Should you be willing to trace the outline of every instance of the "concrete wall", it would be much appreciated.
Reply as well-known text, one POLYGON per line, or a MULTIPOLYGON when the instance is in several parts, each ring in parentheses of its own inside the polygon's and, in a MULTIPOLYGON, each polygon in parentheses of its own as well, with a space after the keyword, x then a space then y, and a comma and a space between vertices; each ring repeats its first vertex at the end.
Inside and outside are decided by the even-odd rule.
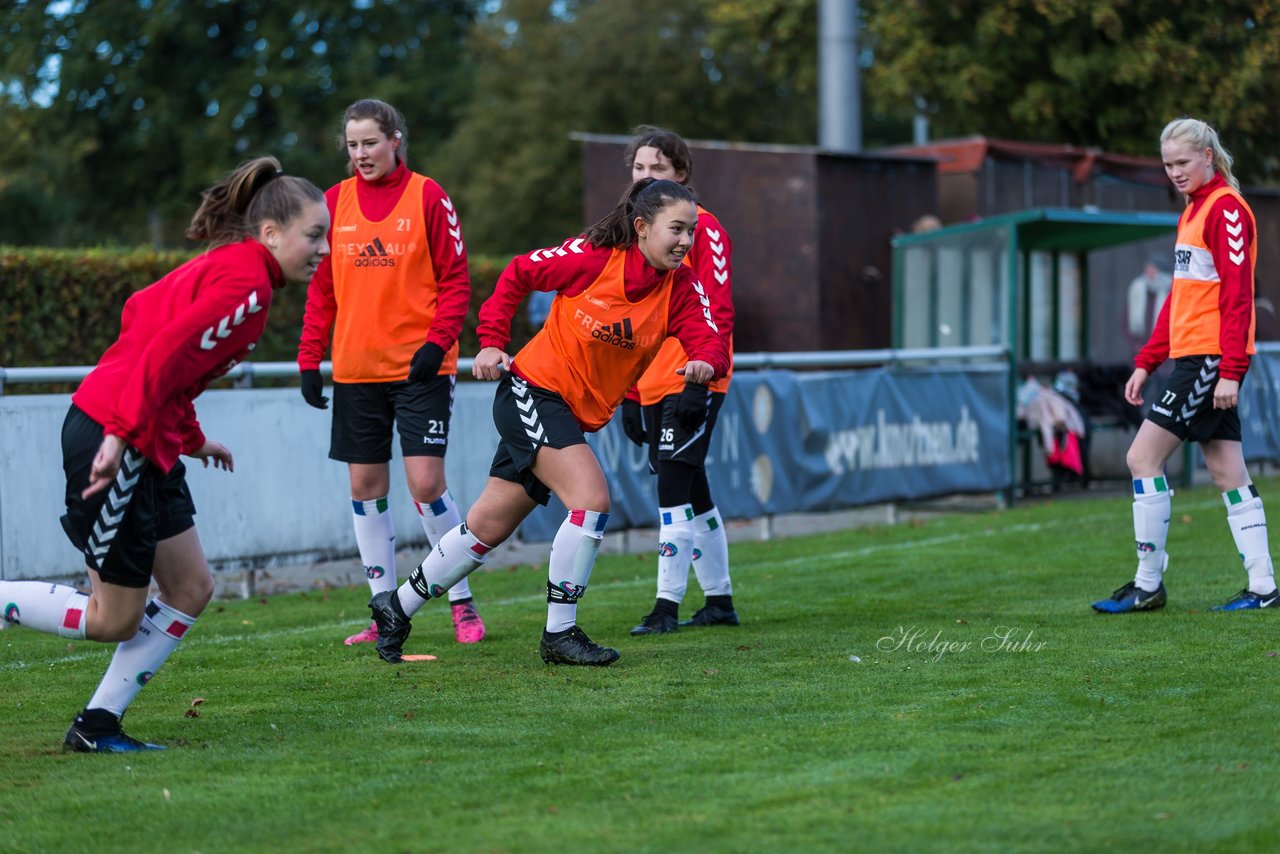
MULTIPOLYGON (((331 415, 305 405, 296 388, 208 391, 196 404, 206 435, 227 445, 235 456, 235 473, 206 469, 188 459, 189 482, 198 511, 197 525, 206 554, 216 569, 258 568, 355 554, 346 464, 327 459, 331 415)), ((83 571, 83 561, 61 530, 64 482, 61 464, 60 432, 70 395, 0 395, 0 579, 62 578, 83 571)), ((459 382, 445 467, 451 492, 461 507, 467 508, 481 492, 497 442, 491 411, 494 383, 459 382)), ((392 503, 399 546, 425 544, 425 537, 406 488, 397 444, 392 466, 392 503)))

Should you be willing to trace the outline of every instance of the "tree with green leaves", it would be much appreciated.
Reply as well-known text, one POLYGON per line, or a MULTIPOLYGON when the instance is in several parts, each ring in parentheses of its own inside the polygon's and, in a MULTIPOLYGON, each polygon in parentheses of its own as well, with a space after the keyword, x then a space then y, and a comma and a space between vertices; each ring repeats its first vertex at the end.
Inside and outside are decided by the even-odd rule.
POLYGON ((556 241, 582 227, 580 145, 569 138, 572 131, 624 134, 640 123, 665 124, 689 138, 811 144, 816 136, 816 73, 795 58, 812 52, 817 15, 813 3, 754 2, 760 10, 772 7, 784 32, 771 31, 768 18, 758 18, 729 0, 706 0, 664 5, 578 0, 507 0, 477 23, 468 49, 476 64, 475 94, 434 164, 464 211, 469 244, 491 251, 515 252, 556 241))
MULTIPOLYGON (((196 2, 177 0, 63 0, 50 3, 16 0, 0 20, 0 102, 9 126, 22 128, 25 159, 0 167, 0 212, 30 206, 49 227, 44 243, 177 243, 199 190, 243 159, 266 152, 278 156, 288 169, 325 186, 341 176, 343 159, 334 147, 342 109, 357 97, 380 97, 401 107, 421 149, 437 144, 452 128, 457 109, 470 94, 470 66, 462 47, 477 5, 469 0, 313 0, 303 6, 259 0, 196 2)), ((0 219, 0 242, 30 237, 8 218, 0 219)))
POLYGON ((864 0, 867 44, 875 55, 864 80, 872 102, 882 109, 904 109, 920 99, 930 119, 935 137, 978 135, 1099 147, 1114 152, 1158 157, 1157 134, 1166 122, 1186 113, 1208 121, 1220 131, 1238 159, 1242 178, 1256 181, 1278 177, 1275 141, 1280 135, 1280 115, 1273 106, 1280 98, 1280 2, 1261 0, 1176 4, 1151 0, 1078 0, 1071 2, 888 0, 864 0))

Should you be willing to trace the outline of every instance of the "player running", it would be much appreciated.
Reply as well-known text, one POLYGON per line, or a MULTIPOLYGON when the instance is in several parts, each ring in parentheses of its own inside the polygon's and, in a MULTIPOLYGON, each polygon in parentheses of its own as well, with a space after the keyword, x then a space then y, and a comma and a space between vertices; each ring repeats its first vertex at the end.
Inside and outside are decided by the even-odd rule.
POLYGON ((707 384, 729 370, 729 349, 716 327, 704 289, 684 261, 696 231, 698 215, 693 194, 679 183, 649 178, 633 184, 612 212, 581 236, 513 259, 480 311, 479 337, 483 348, 474 360, 473 373, 480 379, 499 380, 493 414, 500 439, 486 487, 468 513, 465 523, 446 534, 398 591, 375 595, 370 606, 379 630, 378 652, 387 662, 400 662, 412 616, 420 607, 484 563, 488 553, 514 532, 523 519, 554 492, 569 510, 552 543, 547 582, 547 618, 539 649, 546 663, 605 666, 619 658, 616 650, 594 643, 576 623, 577 604, 585 592, 609 516, 609 484, 584 435, 604 427, 630 387, 654 359, 667 336, 676 336, 690 358, 674 369, 688 384, 707 384), (543 329, 513 358, 507 354, 511 320, 521 300, 533 290, 557 292, 543 329))
POLYGON ((193 403, 206 387, 245 357, 263 333, 274 290, 288 283, 305 285, 328 252, 329 215, 321 192, 305 179, 282 175, 277 160, 265 156, 243 164, 207 191, 186 233, 190 239, 209 242, 211 248, 126 300, 119 336, 76 390, 62 429, 63 466, 66 477, 66 512, 61 521, 70 540, 85 557, 92 593, 42 581, 0 581, 0 607, 7 622, 72 639, 120 643, 98 688, 65 735, 65 747, 78 752, 130 752, 163 748, 127 736, 120 725, 126 709, 191 629, 213 595, 213 579, 194 526, 194 506, 186 481, 182 454, 230 472, 235 465, 230 449, 204 436, 193 403), (153 577, 160 595, 147 598, 153 577))

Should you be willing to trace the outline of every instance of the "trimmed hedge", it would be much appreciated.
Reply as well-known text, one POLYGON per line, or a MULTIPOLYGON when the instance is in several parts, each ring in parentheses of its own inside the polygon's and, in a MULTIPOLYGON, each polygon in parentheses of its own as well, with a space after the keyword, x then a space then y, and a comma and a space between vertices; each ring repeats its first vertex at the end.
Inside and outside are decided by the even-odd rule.
MULTIPOLYGON (((0 367, 93 365, 117 336, 124 302, 133 292, 149 285, 192 257, 194 253, 140 249, 56 249, 0 246, 0 367)), ((306 298, 305 287, 286 286, 275 293, 267 328, 253 355, 256 362, 295 361, 306 298)), ((470 310, 460 338, 460 355, 473 357, 479 348, 476 336, 477 312, 510 258, 470 257, 472 288, 470 310)), ((513 348, 528 340, 532 332, 525 312, 518 312, 513 322, 513 348)), ((19 386, 7 388, 6 392, 20 391, 19 386)))

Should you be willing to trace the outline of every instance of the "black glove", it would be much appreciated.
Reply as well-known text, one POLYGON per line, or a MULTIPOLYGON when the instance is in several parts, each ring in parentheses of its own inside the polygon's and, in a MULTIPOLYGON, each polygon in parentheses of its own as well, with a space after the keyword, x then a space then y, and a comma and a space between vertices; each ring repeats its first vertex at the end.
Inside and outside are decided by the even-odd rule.
POLYGON ((631 442, 640 447, 645 447, 648 442, 648 434, 644 427, 642 407, 638 401, 627 398, 622 402, 622 428, 625 435, 631 442))
POLYGON ((316 369, 302 370, 300 376, 301 393, 304 399, 309 405, 318 409, 327 409, 329 397, 323 396, 323 382, 320 371, 316 369))
POLYGON ((695 430, 705 419, 708 411, 709 393, 708 388, 705 384, 686 383, 676 403, 675 410, 676 419, 685 430, 695 430))
POLYGON ((424 382, 433 378, 438 374, 445 354, 444 350, 434 343, 426 342, 418 349, 412 358, 407 382, 424 382))

